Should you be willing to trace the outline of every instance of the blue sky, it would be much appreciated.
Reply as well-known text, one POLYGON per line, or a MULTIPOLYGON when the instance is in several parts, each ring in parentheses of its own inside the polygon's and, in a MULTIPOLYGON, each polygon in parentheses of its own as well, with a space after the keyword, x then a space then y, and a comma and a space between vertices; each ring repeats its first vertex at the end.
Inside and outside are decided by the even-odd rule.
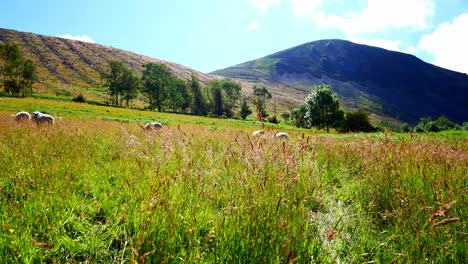
POLYGON ((30 1, 22 0, 0 0, 0 27, 46 35, 82 39, 181 64, 205 72, 234 65, 308 42, 321 39, 338 38, 413 54, 428 62, 457 71, 468 73, 468 0, 260 0, 136 0, 132 1, 114 0, 77 0, 73 1, 57 0, 30 1))

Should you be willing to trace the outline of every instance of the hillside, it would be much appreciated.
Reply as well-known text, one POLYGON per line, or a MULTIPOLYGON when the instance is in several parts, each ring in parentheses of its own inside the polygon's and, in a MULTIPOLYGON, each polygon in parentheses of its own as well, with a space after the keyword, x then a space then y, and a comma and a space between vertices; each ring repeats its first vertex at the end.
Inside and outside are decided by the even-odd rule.
POLYGON ((468 120, 468 75, 441 68, 424 62, 414 56, 406 54, 340 40, 322 40, 305 44, 276 53, 265 57, 211 73, 215 75, 234 78, 254 83, 262 83, 274 87, 275 93, 288 93, 293 101, 302 102, 309 92, 312 85, 327 83, 331 84, 341 99, 345 109, 351 109, 362 108, 378 116, 388 116, 414 124, 418 121, 420 117, 430 116, 434 118, 444 114, 451 119, 459 123, 468 120))
POLYGON ((104 98, 105 91, 100 84, 100 72, 104 71, 108 68, 109 62, 116 60, 121 61, 135 72, 141 73, 144 64, 150 62, 166 63, 178 77, 184 79, 189 79, 193 73, 198 77, 201 83, 205 84, 215 77, 206 75, 202 73, 175 63, 161 60, 123 50, 101 45, 55 37, 46 36, 4 29, 0 29, 0 43, 17 44, 20 46, 24 56, 28 59, 32 60, 37 69, 38 77, 38 81, 34 85, 34 91, 54 95, 69 96, 83 93, 88 97, 99 99, 104 98))

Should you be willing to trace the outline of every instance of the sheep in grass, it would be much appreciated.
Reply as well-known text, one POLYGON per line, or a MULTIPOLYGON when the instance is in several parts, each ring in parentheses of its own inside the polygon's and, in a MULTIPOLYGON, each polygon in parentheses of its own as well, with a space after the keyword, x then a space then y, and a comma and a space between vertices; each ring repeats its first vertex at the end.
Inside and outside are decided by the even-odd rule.
POLYGON ((34 121, 38 124, 46 123, 50 124, 54 124, 55 120, 53 116, 46 114, 41 113, 36 111, 35 113, 34 111, 32 117, 34 121))
POLYGON ((148 123, 143 127, 147 130, 159 130, 163 128, 162 124, 158 122, 151 122, 153 123, 148 123))
POLYGON ((278 132, 274 134, 274 138, 277 139, 283 139, 288 140, 289 138, 288 134, 284 132, 278 132))
POLYGON ((252 134, 252 137, 256 137, 261 136, 265 134, 265 131, 263 130, 256 130, 258 131, 254 131, 252 134))
POLYGON ((29 121, 31 119, 31 115, 27 112, 22 111, 20 112, 19 112, 15 115, 15 119, 18 121, 29 121))

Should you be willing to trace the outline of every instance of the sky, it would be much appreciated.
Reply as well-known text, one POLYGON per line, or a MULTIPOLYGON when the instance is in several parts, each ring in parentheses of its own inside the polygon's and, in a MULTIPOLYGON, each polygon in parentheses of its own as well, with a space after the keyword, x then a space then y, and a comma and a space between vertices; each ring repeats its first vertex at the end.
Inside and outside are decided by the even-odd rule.
POLYGON ((98 43, 181 64, 205 73, 224 68, 255 59, 295 46, 321 39, 342 39, 412 54, 427 62, 459 72, 468 73, 468 0, 196 0, 135 0, 131 1, 117 0, 0 0, 0 27, 50 36, 56 36, 98 43))

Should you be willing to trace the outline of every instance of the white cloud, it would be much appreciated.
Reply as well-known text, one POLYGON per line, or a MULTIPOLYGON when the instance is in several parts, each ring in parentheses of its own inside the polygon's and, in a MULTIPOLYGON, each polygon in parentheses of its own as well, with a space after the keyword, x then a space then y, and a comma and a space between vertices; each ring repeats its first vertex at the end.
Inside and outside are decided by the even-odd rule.
POLYGON ((322 0, 291 0, 293 11, 294 14, 299 17, 313 17, 318 13, 319 13, 323 5, 322 0))
POLYGON ((260 28, 260 22, 256 19, 254 20, 248 25, 247 29, 249 32, 254 31, 260 28))
POLYGON ((272 6, 279 4, 281 0, 250 0, 251 4, 261 12, 264 13, 272 6))
MULTIPOLYGON (((356 35, 362 33, 380 32, 389 29, 409 29, 415 31, 425 29, 429 26, 427 21, 434 15, 435 5, 434 0, 395 0, 391 1, 375 0, 367 0, 367 6, 358 12, 348 12, 340 15, 328 13, 324 11, 325 1, 321 0, 289 0, 291 1, 294 14, 299 17, 305 17, 311 19, 320 27, 324 27, 337 28, 345 33, 349 35, 356 35)), ((337 4, 335 3, 326 1, 329 4, 337 4)))
POLYGON ((64 34, 57 37, 68 39, 81 41, 91 43, 95 43, 95 41, 90 37, 86 35, 79 35, 75 36, 70 34, 64 34))
POLYGON ((431 53, 434 57, 433 63, 442 67, 461 72, 468 73, 468 54, 467 50, 468 44, 468 36, 467 32, 468 26, 468 12, 460 15, 450 22, 446 22, 438 26, 436 30, 432 33, 422 37, 417 48, 431 53))

